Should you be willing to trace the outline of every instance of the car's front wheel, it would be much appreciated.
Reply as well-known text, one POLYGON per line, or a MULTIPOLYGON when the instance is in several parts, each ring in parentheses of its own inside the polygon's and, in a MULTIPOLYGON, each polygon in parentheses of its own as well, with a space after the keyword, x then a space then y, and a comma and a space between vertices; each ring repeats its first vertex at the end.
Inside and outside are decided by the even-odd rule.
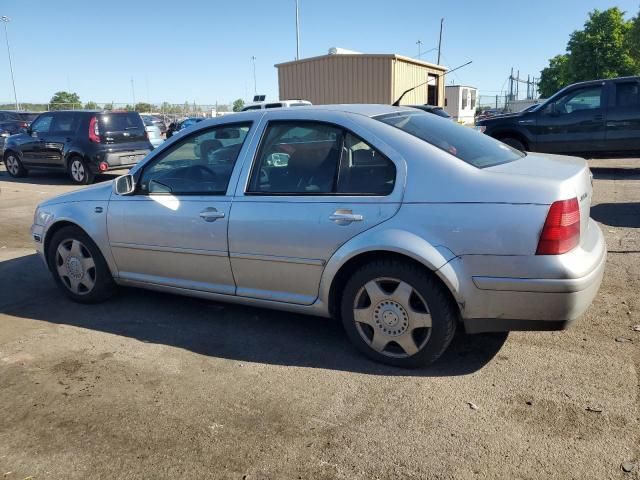
POLYGON ((47 259, 49 267, 58 286, 73 300, 82 303, 96 303, 107 299, 115 292, 115 284, 107 264, 98 247, 88 235, 78 227, 70 226, 62 228, 54 234, 48 246, 47 259))
POLYGON ((70 177, 74 183, 83 185, 87 185, 93 183, 95 176, 89 168, 88 163, 82 158, 78 156, 75 156, 70 159, 68 168, 70 177))
POLYGON ((438 280, 429 272, 416 265, 391 259, 372 262, 357 270, 347 283, 342 297, 341 314, 344 327, 350 339, 361 351, 374 360, 391 365, 411 368, 427 365, 439 358, 449 345, 454 335, 457 321, 457 310, 448 293, 438 280))
POLYGON ((510 137, 506 137, 504 138, 500 138, 500 141, 520 151, 524 152, 526 149, 526 147, 523 142, 515 138, 510 137))
POLYGON ((5 166, 9 174, 13 177, 17 178, 26 176, 28 172, 27 171, 17 154, 12 153, 14 152, 10 152, 5 155, 4 160, 5 166))

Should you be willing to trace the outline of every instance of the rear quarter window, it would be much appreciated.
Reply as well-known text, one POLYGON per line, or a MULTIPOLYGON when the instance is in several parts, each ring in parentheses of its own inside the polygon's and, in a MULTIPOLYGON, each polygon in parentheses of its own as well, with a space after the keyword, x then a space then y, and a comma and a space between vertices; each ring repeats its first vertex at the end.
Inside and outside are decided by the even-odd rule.
POLYGON ((469 127, 462 126, 443 118, 424 112, 415 112, 401 111, 374 117, 374 118, 382 122, 399 129, 420 139, 444 151, 465 162, 478 168, 485 168, 518 160, 523 158, 525 154, 469 127))

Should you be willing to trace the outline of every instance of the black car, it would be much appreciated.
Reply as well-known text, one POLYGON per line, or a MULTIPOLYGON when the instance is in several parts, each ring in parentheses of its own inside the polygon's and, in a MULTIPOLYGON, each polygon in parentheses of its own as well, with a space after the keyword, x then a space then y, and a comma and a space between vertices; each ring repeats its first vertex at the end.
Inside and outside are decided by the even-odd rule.
POLYGON ((23 133, 8 137, 3 156, 6 168, 12 177, 21 177, 26 175, 31 168, 51 168, 68 172, 73 182, 80 184, 91 184, 96 174, 114 169, 129 168, 143 158, 151 151, 152 147, 149 141, 140 114, 133 112, 65 111, 57 111, 40 114, 23 133))
POLYGON ((519 150, 563 154, 575 154, 587 156, 634 155, 640 153, 640 77, 624 77, 612 79, 589 81, 571 85, 561 90, 542 104, 530 110, 488 119, 479 120, 476 125, 487 134, 519 150))
POLYGON ((30 124, 38 115, 37 113, 26 112, 22 111, 0 111, 0 154, 2 151, 6 138, 14 134, 19 133, 22 129, 26 129, 30 124))
POLYGON ((204 120, 204 118, 196 117, 190 117, 178 122, 171 122, 166 133, 166 138, 170 138, 174 134, 194 124, 204 120))
POLYGON ((419 109, 432 114, 445 118, 451 119, 452 118, 443 108, 443 107, 426 104, 424 105, 409 105, 410 107, 419 109))

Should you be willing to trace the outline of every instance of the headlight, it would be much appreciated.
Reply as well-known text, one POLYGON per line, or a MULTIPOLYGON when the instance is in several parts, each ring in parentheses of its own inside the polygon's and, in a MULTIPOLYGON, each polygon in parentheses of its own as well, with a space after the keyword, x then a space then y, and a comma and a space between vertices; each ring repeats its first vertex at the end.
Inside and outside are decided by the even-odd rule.
POLYGON ((39 208, 35 211, 34 218, 34 224, 43 226, 47 224, 53 217, 53 214, 50 213, 39 208))

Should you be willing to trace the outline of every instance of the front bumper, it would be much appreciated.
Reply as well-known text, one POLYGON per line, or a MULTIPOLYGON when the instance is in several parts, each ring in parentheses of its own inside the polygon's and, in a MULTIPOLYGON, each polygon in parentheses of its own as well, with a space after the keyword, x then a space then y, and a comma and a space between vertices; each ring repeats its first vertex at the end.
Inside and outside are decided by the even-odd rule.
MULTIPOLYGON (((566 328, 586 311, 596 296, 603 278, 606 261, 606 246, 602 232, 594 220, 589 220, 587 237, 579 247, 565 255, 532 257, 521 259, 514 257, 508 260, 513 263, 525 262, 542 264, 541 270, 546 270, 549 275, 545 278, 525 278, 513 276, 493 276, 479 275, 477 271, 472 273, 465 292, 465 303, 462 316, 467 333, 473 333, 524 330, 560 330, 566 328)), ((527 271, 524 267, 518 271, 527 271)))
POLYGON ((31 227, 31 235, 34 242, 34 245, 37 253, 42 259, 46 264, 46 258, 44 250, 44 245, 45 227, 41 225, 33 224, 31 227))

